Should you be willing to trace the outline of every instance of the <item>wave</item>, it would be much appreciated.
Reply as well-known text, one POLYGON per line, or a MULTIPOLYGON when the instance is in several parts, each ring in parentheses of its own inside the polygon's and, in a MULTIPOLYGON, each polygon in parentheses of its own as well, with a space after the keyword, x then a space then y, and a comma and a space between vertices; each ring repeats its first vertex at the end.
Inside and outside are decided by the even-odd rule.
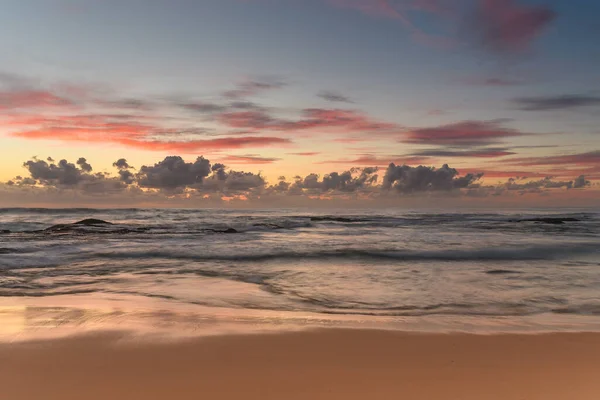
POLYGON ((26 214, 67 214, 98 213, 134 212, 141 211, 145 209, 131 208, 108 209, 94 208, 29 208, 16 207, 12 208, 0 208, 0 214, 16 213, 21 214, 25 213, 26 214))
POLYGON ((228 261, 251 262, 278 260, 319 259, 359 259, 382 260, 411 261, 496 261, 519 260, 542 260, 562 258, 574 255, 594 254, 600 251, 596 243, 583 243, 559 247, 552 245, 544 245, 519 248, 498 248, 463 250, 417 251, 382 250, 346 249, 341 249, 329 251, 303 252, 284 251, 280 252, 248 254, 204 254, 184 253, 180 251, 158 250, 139 252, 101 252, 85 255, 91 257, 115 259, 145 259, 158 258, 197 261, 228 261))

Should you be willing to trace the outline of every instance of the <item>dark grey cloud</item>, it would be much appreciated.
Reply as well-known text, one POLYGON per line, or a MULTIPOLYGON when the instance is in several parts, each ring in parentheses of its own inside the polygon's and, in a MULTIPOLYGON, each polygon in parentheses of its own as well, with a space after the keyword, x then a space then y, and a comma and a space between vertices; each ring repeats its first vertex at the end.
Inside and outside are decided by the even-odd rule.
POLYGON ((330 102, 334 102, 353 103, 353 101, 348 97, 341 94, 337 92, 331 91, 322 91, 317 94, 317 96, 325 100, 330 102))
POLYGON ((183 103, 179 105, 188 110, 193 111, 198 113, 209 114, 224 112, 229 109, 227 106, 213 103, 203 102, 198 102, 194 103, 183 103))
POLYGON ((596 96, 582 95, 560 95, 558 96, 547 96, 529 97, 517 98, 513 100, 520 110, 527 111, 550 111, 570 109, 574 109, 593 106, 600 106, 600 97, 596 96))
POLYGON ((80 157, 75 164, 63 159, 56 163, 37 159, 29 160, 22 165, 29 171, 30 177, 18 177, 14 180, 17 185, 38 185, 48 188, 78 190, 84 193, 88 193, 103 194, 123 191, 134 180, 122 180, 103 173, 92 173, 92 168, 85 158, 80 157))
POLYGON ((414 167, 390 163, 381 182, 377 167, 354 168, 341 172, 333 172, 323 175, 312 173, 302 177, 297 175, 290 183, 282 175, 276 184, 268 185, 265 178, 259 173, 231 170, 221 163, 212 164, 205 158, 199 157, 193 162, 187 162, 178 156, 170 156, 152 165, 142 166, 137 174, 125 159, 119 159, 113 164, 117 169, 117 173, 112 175, 104 172, 93 173, 85 158, 80 157, 75 164, 64 160, 56 162, 34 159, 23 164, 30 174, 26 177, 18 176, 6 183, 5 187, 14 190, 46 190, 58 193, 67 190, 71 193, 80 193, 94 196, 112 194, 153 197, 158 196, 181 199, 193 196, 218 200, 229 197, 235 199, 266 199, 271 195, 280 198, 284 196, 304 196, 309 199, 337 196, 344 198, 362 199, 384 197, 391 199, 390 194, 403 195, 413 195, 438 192, 442 196, 463 196, 478 197, 534 193, 547 194, 554 190, 569 189, 582 189, 592 185, 583 174, 573 180, 558 180, 550 177, 534 180, 523 177, 512 178, 504 182, 493 185, 479 183, 484 173, 468 173, 461 176, 457 170, 445 164, 440 168, 421 165, 414 167))
POLYGON ((181 189, 196 184, 201 183, 210 173, 211 169, 209 161, 202 157, 198 157, 194 163, 186 162, 179 156, 170 156, 152 166, 142 166, 137 175, 137 181, 140 187, 169 190, 181 189))
POLYGON ((582 188, 584 188, 588 186, 591 186, 591 183, 588 179, 587 181, 584 175, 581 175, 575 179, 573 183, 573 188, 577 189, 582 188))
POLYGON ((74 186, 80 183, 85 177, 84 171, 78 168, 75 164, 67 162, 66 160, 60 160, 57 164, 53 163, 49 163, 43 160, 34 159, 26 162, 22 165, 29 171, 32 179, 38 181, 42 184, 51 185, 74 186))
POLYGON ((334 172, 324 175, 322 179, 316 174, 312 173, 303 178, 297 177, 295 182, 290 187, 290 194, 302 194, 304 189, 315 192, 328 192, 333 191, 345 193, 350 193, 355 192, 368 186, 374 185, 378 181, 377 167, 370 167, 368 168, 354 168, 340 173, 334 172))
MULTIPOLYGON (((507 182, 502 185, 504 189, 511 191, 539 191, 543 189, 557 189, 562 188, 569 189, 573 188, 574 181, 556 181, 551 177, 547 177, 539 180, 528 181, 524 178, 510 178, 507 182)), ((585 180, 584 176, 583 178, 584 182, 585 180)))
POLYGON ((460 189, 468 188, 483 176, 483 174, 468 174, 459 178, 459 172, 445 164, 439 169, 423 166, 411 167, 406 165, 398 166, 392 162, 387 169, 383 181, 383 190, 389 190, 393 189, 401 193, 411 194, 410 193, 434 191, 450 191, 460 189))
POLYGON ((211 169, 213 174, 199 185, 195 187, 198 191, 220 192, 224 194, 236 194, 264 188, 266 185, 266 180, 261 175, 248 172, 238 171, 227 171, 225 164, 218 163, 213 165, 211 169))
POLYGON ((126 159, 122 158, 113 163, 113 166, 120 170, 129 169, 133 168, 128 163, 126 159))
POLYGON ((82 170, 86 172, 90 172, 92 171, 92 167, 87 161, 85 158, 82 157, 77 160, 77 164, 82 170))
POLYGON ((229 104, 229 107, 234 109, 249 110, 263 110, 264 108, 256 103, 249 101, 234 101, 229 104))
POLYGON ((120 169, 118 172, 120 180, 126 184, 129 185, 134 183, 135 181, 135 175, 130 171, 126 169, 120 169))

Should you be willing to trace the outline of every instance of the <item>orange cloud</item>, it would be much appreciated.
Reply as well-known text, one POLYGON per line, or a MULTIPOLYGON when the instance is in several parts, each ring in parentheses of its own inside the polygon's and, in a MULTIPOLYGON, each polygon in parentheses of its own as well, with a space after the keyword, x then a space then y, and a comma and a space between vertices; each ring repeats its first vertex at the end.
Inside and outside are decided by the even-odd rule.
POLYGON ((289 139, 270 137, 247 136, 197 140, 172 140, 172 136, 187 133, 173 128, 161 128, 150 124, 134 121, 117 121, 112 116, 100 115, 78 115, 74 116, 49 117, 31 116, 12 120, 11 125, 22 126, 38 125, 36 129, 21 130, 12 133, 11 136, 29 139, 38 139, 83 142, 113 143, 135 148, 154 151, 173 151, 188 152, 205 150, 234 149, 248 147, 261 147, 292 143, 289 139))

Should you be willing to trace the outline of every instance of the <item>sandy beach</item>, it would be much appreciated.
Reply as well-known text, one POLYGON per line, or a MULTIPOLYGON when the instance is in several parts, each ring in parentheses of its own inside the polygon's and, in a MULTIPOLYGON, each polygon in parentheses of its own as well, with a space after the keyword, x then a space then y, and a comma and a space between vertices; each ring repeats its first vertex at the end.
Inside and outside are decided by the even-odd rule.
POLYGON ((0 344, 0 397, 4 400, 62 399, 120 399, 139 400, 168 399, 370 399, 556 400, 595 400, 600 398, 600 334, 576 333, 525 335, 417 334, 395 332, 329 329, 325 330, 289 333, 207 337, 180 341, 155 341, 141 340, 122 334, 102 334, 63 339, 0 344))

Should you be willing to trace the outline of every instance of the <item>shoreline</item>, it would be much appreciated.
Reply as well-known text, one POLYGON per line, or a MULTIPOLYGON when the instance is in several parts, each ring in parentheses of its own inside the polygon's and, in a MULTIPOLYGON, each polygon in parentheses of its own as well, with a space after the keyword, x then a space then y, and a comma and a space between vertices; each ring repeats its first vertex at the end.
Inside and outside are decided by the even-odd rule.
POLYGON ((0 383, 3 395, 8 399, 26 400, 43 398, 78 399, 116 399, 145 400, 175 398, 179 400, 203 398, 218 399, 363 399, 368 396, 377 399, 414 399, 557 400, 561 399, 594 400, 600 396, 600 383, 596 376, 600 366, 600 333, 495 334, 485 335, 464 334, 414 333, 339 328, 296 332, 241 335, 223 335, 173 340, 149 340, 124 333, 88 334, 59 339, 0 344, 0 383))
POLYGON ((308 312, 240 309, 169 304, 169 309, 167 305, 151 298, 143 307, 131 308, 126 306, 134 303, 97 298, 92 301, 86 296, 59 296, 50 298, 7 298, 0 300, 0 343, 50 339, 56 339, 89 333, 126 331, 141 337, 145 335, 168 338, 191 338, 237 334, 281 333, 322 329, 368 330, 418 334, 475 334, 488 335, 511 334, 586 333, 600 333, 600 316, 591 316, 564 314, 541 314, 529 316, 485 316, 451 315, 413 316, 407 317, 321 314, 308 312), (83 299, 89 300, 81 305, 83 299))

